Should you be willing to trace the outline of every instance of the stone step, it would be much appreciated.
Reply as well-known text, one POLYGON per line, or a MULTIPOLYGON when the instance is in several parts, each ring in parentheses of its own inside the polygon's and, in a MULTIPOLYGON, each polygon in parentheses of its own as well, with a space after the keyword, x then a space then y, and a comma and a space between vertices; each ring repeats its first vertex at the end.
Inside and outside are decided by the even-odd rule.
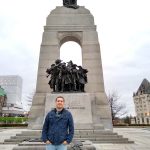
POLYGON ((112 137, 102 138, 97 137, 99 138, 92 137, 94 138, 74 138, 74 140, 79 141, 88 141, 86 140, 95 141, 105 141, 109 140, 107 141, 113 140, 111 141, 119 140, 123 140, 127 141, 129 139, 127 138, 120 138, 116 137, 110 138, 112 137))
MULTIPOLYGON (((19 147, 14 147, 13 150, 45 150, 46 149, 45 146, 17 146, 19 147)), ((93 146, 94 147, 91 146, 87 146, 89 147, 84 147, 84 150, 95 150, 97 149, 93 146)), ((74 150, 70 147, 67 147, 67 150, 74 150)))
MULTIPOLYGON (((97 138, 93 137, 87 137, 89 138, 84 137, 86 138, 74 138, 74 140, 79 141, 88 141, 86 140, 95 141, 128 141, 128 139, 127 138, 113 137, 95 137, 97 138)), ((20 138, 21 139, 15 138, 13 139, 7 139, 3 142, 8 143, 20 143, 21 142, 30 140, 30 138, 23 139, 22 137, 22 139, 20 138)))
MULTIPOLYGON (((96 140, 90 140, 94 143, 98 143, 96 144, 100 143, 104 143, 102 144, 106 143, 110 143, 119 144, 119 143, 124 144, 122 143, 127 144, 131 144, 129 143, 133 144, 135 142, 133 141, 129 141, 128 139, 126 140, 122 139, 124 140, 119 139, 118 141, 118 139, 112 140, 113 139, 109 139, 103 140, 105 139, 101 140, 103 139, 99 140, 98 139, 96 140)), ((10 141, 8 142, 1 143, 4 144, 11 145, 16 144, 14 145, 19 144, 24 141, 14 141, 16 142, 12 141, 14 142, 10 141)), ((80 140, 79 139, 79 141, 80 141, 80 140)))
MULTIPOLYGON (((112 138, 108 139, 97 139, 99 138, 93 140, 93 139, 90 140, 94 143, 98 143, 96 144, 101 143, 114 143, 118 144, 119 143, 123 143, 127 144, 134 143, 133 141, 129 141, 127 138, 117 139, 110 139, 112 138)), ((79 139, 75 139, 78 141, 78 140, 81 141, 79 139)), ((84 140, 86 140, 85 138, 84 140)))
POLYGON ((16 136, 23 135, 41 135, 42 131, 41 133, 41 130, 35 130, 33 131, 22 131, 22 133, 18 134, 16 134, 16 136))
POLYGON ((4 143, 17 143, 15 144, 25 141, 24 139, 6 139, 5 138, 4 143))
POLYGON ((108 140, 106 141, 93 141, 94 144, 102 144, 100 143, 105 144, 111 144, 109 143, 114 144, 133 144, 135 142, 133 141, 122 141, 120 140, 116 141, 108 140))
MULTIPOLYGON (((22 142, 24 143, 20 143, 18 147, 14 147, 13 150, 45 150, 45 144, 41 143, 37 142, 39 143, 35 142, 36 143, 32 142, 31 143, 29 142, 22 142)), ((96 142, 101 143, 107 143, 105 144, 109 143, 113 143, 122 144, 124 143, 126 144, 129 143, 127 144, 132 143, 134 142, 130 141, 120 141, 122 140, 115 142, 117 141, 113 141, 112 140, 108 141, 97 141, 92 143, 98 143, 96 142)), ((83 145, 85 146, 80 148, 83 148, 85 150, 96 150, 96 148, 92 145, 85 145, 87 146, 83 145)), ((69 144, 67 148, 69 150, 71 150, 71 146, 69 144)))
MULTIPOLYGON (((116 133, 101 133, 103 134, 98 133, 95 133, 91 134, 75 134, 74 137, 83 137, 88 136, 86 137, 95 136, 97 137, 98 136, 118 136, 118 134, 116 133)), ((18 134, 14 136, 11 137, 35 137, 39 138, 43 135, 40 134, 38 135, 32 135, 22 134, 18 134)))
POLYGON ((97 138, 95 137, 104 138, 110 138, 108 137, 112 138, 115 137, 122 138, 124 136, 120 135, 113 135, 109 134, 111 135, 84 135, 76 136, 75 134, 74 138, 84 138, 88 137, 87 138, 94 137, 97 138))
MULTIPOLYGON (((13 148, 13 150, 45 150, 45 144, 42 142, 25 142, 21 143, 16 147, 13 148)), ((83 149, 86 150, 96 150, 95 146, 91 143, 93 142, 87 141, 85 141, 81 143, 84 145, 80 147, 83 149)), ((68 145, 67 146, 67 150, 70 150, 74 148, 70 148, 74 145, 72 143, 68 145)))
MULTIPOLYGON (((113 133, 112 131, 108 130, 75 130, 75 134, 74 139, 79 141, 92 140, 90 141, 98 143, 98 141, 106 143, 118 143, 118 141, 124 143, 122 142, 127 143, 128 143, 128 139, 121 137, 123 136, 116 134, 118 133, 113 133)), ((16 136, 13 136, 9 139, 7 139, 3 142, 6 143, 17 144, 23 142, 23 141, 27 141, 34 139, 32 140, 36 139, 40 139, 41 135, 41 130, 31 130, 27 131, 23 131, 21 134, 16 134, 16 136)))
POLYGON ((13 150, 45 150, 45 146, 17 146, 19 147, 14 147, 13 150))
MULTIPOLYGON (((112 137, 110 138, 117 137, 122 138, 122 136, 120 135, 113 135, 109 134, 105 135, 106 134, 102 135, 74 135, 74 138, 83 138, 90 137, 88 138, 93 137, 99 137, 103 138, 112 137)), ((32 139, 39 138, 40 140, 40 136, 37 136, 33 135, 35 136, 31 136, 25 135, 27 136, 21 135, 19 136, 11 136, 10 139, 32 139)))
MULTIPOLYGON (((76 136, 82 135, 80 136, 89 135, 93 135, 91 136, 98 135, 117 135, 117 133, 109 132, 96 132, 92 133, 94 132, 89 133, 83 132, 79 132, 81 133, 75 133, 75 137, 76 136)), ((16 134, 16 136, 36 136, 40 137, 41 135, 41 133, 32 133, 34 134, 30 133, 24 133, 26 132, 20 134, 16 134)))
MULTIPOLYGON (((94 134, 92 133, 96 134, 94 133, 99 134, 107 134, 105 133, 110 134, 114 133, 113 132, 109 130, 75 130, 75 134, 94 134)), ((16 134, 17 136, 22 135, 41 135, 42 131, 41 133, 41 130, 30 130, 28 131, 22 131, 22 133, 20 134, 16 134)))
POLYGON ((117 135, 117 133, 113 133, 107 132, 109 133, 101 132, 103 133, 97 132, 98 133, 94 132, 96 133, 82 133, 76 134, 75 132, 75 135, 117 135))

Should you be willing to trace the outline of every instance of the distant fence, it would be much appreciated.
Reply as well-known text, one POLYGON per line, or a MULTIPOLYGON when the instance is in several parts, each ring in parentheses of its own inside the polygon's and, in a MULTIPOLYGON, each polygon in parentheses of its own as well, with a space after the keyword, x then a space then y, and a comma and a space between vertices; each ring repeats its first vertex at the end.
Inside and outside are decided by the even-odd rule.
POLYGON ((118 127, 123 128, 129 128, 138 127, 136 128, 141 127, 150 127, 150 124, 117 124, 112 126, 115 128, 120 128, 118 127))

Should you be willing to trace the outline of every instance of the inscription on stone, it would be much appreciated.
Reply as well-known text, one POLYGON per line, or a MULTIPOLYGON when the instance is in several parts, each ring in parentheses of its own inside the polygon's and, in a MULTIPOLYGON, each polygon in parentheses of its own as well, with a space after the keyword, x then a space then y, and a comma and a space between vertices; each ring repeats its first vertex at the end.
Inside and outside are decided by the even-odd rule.
MULTIPOLYGON (((69 110, 72 114, 74 119, 74 122, 77 124, 87 123, 89 124, 93 122, 92 120, 91 101, 88 94, 83 93, 81 94, 63 94, 63 96, 65 99, 65 108, 69 110)), ((47 114, 51 109, 55 108, 55 98, 59 95, 55 94, 47 94, 46 99, 46 103, 45 107, 46 105, 45 113, 47 114)))

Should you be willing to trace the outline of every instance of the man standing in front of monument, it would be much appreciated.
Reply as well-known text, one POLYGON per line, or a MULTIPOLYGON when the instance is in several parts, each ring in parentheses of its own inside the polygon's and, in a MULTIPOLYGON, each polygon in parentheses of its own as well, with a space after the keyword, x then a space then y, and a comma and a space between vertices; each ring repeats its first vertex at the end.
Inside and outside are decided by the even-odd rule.
POLYGON ((64 108, 65 99, 61 96, 58 96, 55 101, 56 104, 56 108, 50 111, 47 115, 45 119, 45 120, 42 131, 42 139, 45 144, 46 142, 46 150, 67 150, 67 144, 68 144, 72 141, 74 133, 74 125, 72 116, 70 112, 64 108))

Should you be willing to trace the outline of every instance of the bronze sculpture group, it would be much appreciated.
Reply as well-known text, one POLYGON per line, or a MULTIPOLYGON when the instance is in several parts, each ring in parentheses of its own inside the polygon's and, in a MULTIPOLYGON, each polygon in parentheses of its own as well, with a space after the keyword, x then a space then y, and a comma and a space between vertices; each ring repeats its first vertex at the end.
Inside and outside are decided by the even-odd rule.
POLYGON ((71 8, 76 9, 80 7, 77 5, 77 0, 63 0, 63 6, 68 7, 66 8, 71 8))
POLYGON ((67 62, 67 64, 59 59, 58 58, 55 62, 55 64, 52 64, 51 67, 46 70, 47 76, 48 77, 50 76, 49 84, 51 89, 53 89, 53 92, 84 92, 84 88, 86 83, 87 83, 87 74, 88 70, 83 68, 80 66, 78 66, 71 61, 67 62))

